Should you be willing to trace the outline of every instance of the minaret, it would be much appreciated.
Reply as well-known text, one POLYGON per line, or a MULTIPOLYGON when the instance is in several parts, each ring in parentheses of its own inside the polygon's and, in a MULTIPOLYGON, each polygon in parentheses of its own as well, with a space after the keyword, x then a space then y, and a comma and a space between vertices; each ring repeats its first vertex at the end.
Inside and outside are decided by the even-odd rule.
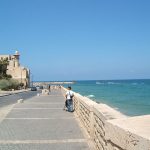
POLYGON ((20 66, 19 61, 19 59, 20 55, 18 51, 17 50, 13 56, 14 56, 15 67, 19 67, 20 66))

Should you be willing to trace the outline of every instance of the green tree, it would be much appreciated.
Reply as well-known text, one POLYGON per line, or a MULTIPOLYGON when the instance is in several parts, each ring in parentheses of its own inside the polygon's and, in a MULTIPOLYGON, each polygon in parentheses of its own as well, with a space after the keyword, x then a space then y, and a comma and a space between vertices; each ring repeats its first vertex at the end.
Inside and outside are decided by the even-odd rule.
POLYGON ((18 89, 20 86, 19 82, 17 80, 13 79, 12 80, 12 76, 7 74, 7 67, 9 63, 8 59, 7 58, 5 59, 1 59, 0 62, 0 89, 3 90, 7 90, 5 91, 9 90, 13 90, 11 89, 17 90, 18 90, 18 89))
POLYGON ((11 78, 11 75, 7 75, 7 67, 9 63, 8 60, 8 58, 4 59, 1 59, 0 62, 0 79, 7 79, 11 78))

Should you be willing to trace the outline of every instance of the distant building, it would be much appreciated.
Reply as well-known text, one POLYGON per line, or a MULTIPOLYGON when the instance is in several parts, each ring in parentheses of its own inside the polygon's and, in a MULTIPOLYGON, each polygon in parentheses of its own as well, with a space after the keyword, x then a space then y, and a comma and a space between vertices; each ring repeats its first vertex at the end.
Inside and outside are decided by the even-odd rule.
POLYGON ((14 55, 0 55, 0 59, 5 59, 7 58, 9 62, 9 64, 7 68, 7 74, 11 75, 13 79, 15 79, 19 81, 19 82, 24 84, 24 87, 28 87, 30 83, 30 71, 29 69, 22 66, 20 66, 19 59, 20 55, 18 51, 16 51, 14 55))

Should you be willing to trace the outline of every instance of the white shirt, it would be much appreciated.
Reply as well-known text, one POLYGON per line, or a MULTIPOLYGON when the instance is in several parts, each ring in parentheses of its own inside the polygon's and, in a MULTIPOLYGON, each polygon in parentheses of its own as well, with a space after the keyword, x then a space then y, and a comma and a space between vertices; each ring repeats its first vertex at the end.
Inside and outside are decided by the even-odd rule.
POLYGON ((73 91, 70 90, 66 92, 66 95, 67 99, 73 99, 70 97, 74 96, 74 95, 73 91))

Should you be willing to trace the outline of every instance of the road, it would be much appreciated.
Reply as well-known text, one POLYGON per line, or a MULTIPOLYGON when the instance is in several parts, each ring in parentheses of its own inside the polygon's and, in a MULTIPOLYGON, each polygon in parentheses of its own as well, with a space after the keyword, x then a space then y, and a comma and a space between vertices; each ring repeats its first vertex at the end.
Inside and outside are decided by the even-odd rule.
POLYGON ((2 97, 0 97, 0 108, 5 107, 5 106, 13 104, 17 102, 17 100, 22 99, 26 100, 32 97, 38 95, 36 94, 41 92, 39 91, 27 91, 29 92, 25 92, 11 95, 2 97))

